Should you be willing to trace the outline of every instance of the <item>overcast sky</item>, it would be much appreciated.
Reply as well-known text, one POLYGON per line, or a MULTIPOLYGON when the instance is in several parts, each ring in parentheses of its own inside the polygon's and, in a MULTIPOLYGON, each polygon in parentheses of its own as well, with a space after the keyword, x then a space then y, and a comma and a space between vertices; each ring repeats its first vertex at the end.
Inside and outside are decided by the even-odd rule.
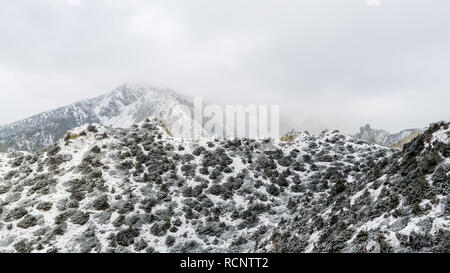
POLYGON ((367 0, 225 0, 164 0, 160 1, 144 0, 16 0, 2 1, 0 11, 0 124, 4 124, 81 99, 102 94, 125 82, 145 82, 158 86, 170 87, 187 96, 202 96, 209 101, 233 104, 279 104, 286 127, 317 130, 327 127, 338 128, 346 132, 353 132, 366 123, 392 131, 413 127, 422 127, 433 121, 450 119, 450 0, 380 0, 382 5, 368 5, 367 0))

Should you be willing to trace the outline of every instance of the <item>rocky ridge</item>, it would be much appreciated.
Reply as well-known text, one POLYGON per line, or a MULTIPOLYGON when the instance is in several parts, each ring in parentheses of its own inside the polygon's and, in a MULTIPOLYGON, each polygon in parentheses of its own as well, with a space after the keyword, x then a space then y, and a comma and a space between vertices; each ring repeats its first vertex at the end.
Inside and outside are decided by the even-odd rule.
POLYGON ((411 141, 423 131, 420 129, 406 129, 401 131, 397 133, 392 134, 385 130, 374 129, 368 124, 360 128, 360 132, 353 136, 358 139, 365 141, 369 143, 376 144, 392 148, 401 150, 405 144, 411 141))
MULTIPOLYGON (((107 126, 123 128, 127 128, 136 123, 143 121, 146 117, 151 116, 164 120, 165 124, 175 137, 191 137, 183 134, 192 132, 180 132, 179 128, 183 128, 186 123, 190 128, 194 128, 190 112, 177 107, 179 104, 193 112, 193 103, 180 95, 169 89, 156 88, 151 86, 130 84, 125 84, 112 91, 99 97, 83 100, 67 106, 35 115, 29 118, 6 125, 0 127, 0 151, 12 149, 31 152, 48 147, 62 139, 67 131, 85 124, 94 123, 99 123, 107 126)), ((202 131, 196 133, 200 135, 206 133, 202 131)))
POLYGON ((146 119, 130 128, 108 128, 98 124, 85 125, 67 133, 63 140, 48 148, 34 153, 20 152, 0 153, 0 252, 424 252, 441 252, 450 250, 450 223, 449 176, 450 166, 449 123, 434 124, 400 152, 354 139, 336 132, 329 132, 320 137, 299 132, 291 142, 244 139, 204 139, 195 143, 174 139, 167 132, 162 122, 155 119, 146 119))

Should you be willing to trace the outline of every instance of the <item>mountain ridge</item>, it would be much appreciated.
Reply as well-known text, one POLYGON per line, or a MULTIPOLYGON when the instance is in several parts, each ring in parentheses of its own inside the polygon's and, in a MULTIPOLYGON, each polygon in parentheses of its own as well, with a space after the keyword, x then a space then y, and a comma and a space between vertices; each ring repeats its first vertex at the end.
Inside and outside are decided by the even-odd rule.
MULTIPOLYGON (((67 131, 87 123, 99 123, 107 126, 122 127, 128 127, 143 120, 150 115, 163 119, 171 132, 178 136, 184 135, 177 130, 187 123, 194 122, 189 113, 178 109, 176 105, 182 105, 192 110, 194 104, 171 89, 165 89, 155 88, 148 85, 124 84, 112 91, 93 98, 81 100, 72 104, 34 115, 28 118, 0 127, 0 140, 3 144, 3 150, 10 148, 28 151, 35 151, 46 147, 54 143, 63 137, 67 131)), ((203 130, 199 134, 204 134, 203 130)))
POLYGON ((356 138, 369 143, 370 143, 397 149, 402 149, 404 144, 406 144, 405 139, 409 139, 410 141, 421 132, 424 130, 415 128, 411 129, 405 129, 397 133, 391 133, 385 130, 372 128, 369 124, 360 127, 360 131, 356 134, 352 136, 356 138))
POLYGON ((140 123, 125 129, 90 124, 74 129, 55 145, 34 153, 22 152, 0 153, 0 252, 179 252, 183 253, 214 252, 420 252, 443 252, 450 249, 450 206, 448 182, 450 178, 450 134, 449 123, 433 124, 401 152, 354 139, 334 131, 316 137, 305 133, 288 143, 275 140, 236 139, 232 140, 200 140, 197 144, 173 138, 165 132, 164 123, 156 119, 146 119, 140 123))

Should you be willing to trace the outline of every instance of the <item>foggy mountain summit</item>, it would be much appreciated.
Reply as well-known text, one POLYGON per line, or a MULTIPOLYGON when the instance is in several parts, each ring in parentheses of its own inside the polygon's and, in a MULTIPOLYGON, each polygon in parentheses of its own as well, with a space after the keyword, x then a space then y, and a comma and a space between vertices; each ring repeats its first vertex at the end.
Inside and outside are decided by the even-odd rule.
POLYGON ((279 138, 279 107, 275 105, 229 105, 205 104, 202 97, 197 97, 190 99, 180 95, 171 89, 156 88, 148 85, 136 84, 125 84, 112 91, 99 97, 82 100, 72 104, 49 111, 0 127, 0 151, 5 151, 10 148, 25 151, 36 151, 55 143, 63 137, 67 131, 88 123, 95 123, 118 128, 127 128, 134 124, 143 121, 146 117, 157 118, 163 121, 169 133, 174 137, 194 141, 204 137, 232 138, 238 137, 266 138, 270 137, 279 138))
POLYGON ((176 134, 179 127, 193 122, 190 113, 178 110, 178 104, 193 110, 193 103, 172 90, 157 88, 145 85, 125 84, 110 92, 95 98, 81 100, 73 104, 38 114, 28 118, 0 127, 0 149, 14 148, 18 150, 35 151, 55 143, 63 137, 67 131, 88 123, 98 123, 108 126, 126 128, 151 116, 159 118, 164 121, 169 131, 176 134))
MULTIPOLYGON (((0 253, 172 253, 180 255, 156 255, 154 262, 147 254, 142 263, 165 267, 175 272, 233 269, 281 271, 279 265, 305 269, 299 255, 278 255, 276 261, 266 253, 450 253, 450 79, 448 75, 450 55, 450 38, 448 34, 450 1, 378 0, 342 1, 330 0, 272 1, 190 1, 44 0, 40 1, 3 1, 0 10, 0 242, 0 253), (233 253, 231 258, 209 257, 208 253, 233 253), (244 253, 261 253, 260 258, 250 258, 244 253), (266 267, 259 264, 260 259, 266 260, 266 267)), ((341 263, 346 269, 362 269, 349 263, 341 263)), ((402 260, 399 266, 418 264, 402 260)), ((316 269, 319 263, 306 258, 316 269)))
MULTIPOLYGON (((195 140, 196 136, 205 137, 220 137, 233 138, 237 136, 242 137, 265 138, 276 134, 275 138, 279 138, 280 124, 284 122, 279 117, 279 108, 272 112, 274 106, 264 109, 254 105, 212 105, 204 107, 203 100, 189 99, 168 88, 159 88, 146 84, 139 84, 125 83, 112 91, 98 97, 82 100, 69 105, 35 115, 31 117, 6 125, 0 126, 0 151, 11 149, 26 151, 36 151, 54 144, 64 136, 67 131, 85 124, 96 123, 106 126, 121 128, 127 128, 134 124, 142 121, 148 117, 154 117, 163 121, 168 131, 172 136, 187 139, 195 140), (262 134, 261 127, 268 128, 270 123, 270 132, 262 134), (239 117, 243 118, 242 126, 236 125, 239 117), (200 110, 201 120, 196 119, 195 115, 200 110), (226 111, 229 106, 233 115, 228 115, 226 111), (219 110, 218 121, 215 116, 215 110, 219 110), (250 115, 251 111, 256 109, 255 115, 250 115), (233 111, 238 111, 236 116, 233 111), (222 129, 217 133, 218 128, 222 129)), ((360 132, 352 137, 371 143, 401 150, 404 144, 413 140, 422 130, 418 129, 406 129, 398 133, 392 134, 384 130, 372 129, 369 124, 361 127, 360 132)))

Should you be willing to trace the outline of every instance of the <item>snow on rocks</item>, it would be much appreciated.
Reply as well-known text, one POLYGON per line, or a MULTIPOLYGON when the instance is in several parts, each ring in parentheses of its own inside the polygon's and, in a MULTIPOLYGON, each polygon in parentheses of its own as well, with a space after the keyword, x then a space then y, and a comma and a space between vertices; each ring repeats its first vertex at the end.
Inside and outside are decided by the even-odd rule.
POLYGON ((155 119, 147 119, 127 129, 108 128, 98 124, 86 125, 72 130, 58 143, 44 150, 30 154, 18 152, 0 155, 0 252, 266 252, 359 252, 382 251, 444 251, 449 246, 449 167, 442 158, 448 158, 448 145, 438 133, 446 124, 433 127, 407 146, 403 153, 360 141, 336 132, 328 132, 320 138, 303 133, 284 141, 243 139, 205 139, 194 143, 175 139, 168 135, 163 124, 155 119), (431 139, 436 143, 432 146, 427 146, 431 139))

